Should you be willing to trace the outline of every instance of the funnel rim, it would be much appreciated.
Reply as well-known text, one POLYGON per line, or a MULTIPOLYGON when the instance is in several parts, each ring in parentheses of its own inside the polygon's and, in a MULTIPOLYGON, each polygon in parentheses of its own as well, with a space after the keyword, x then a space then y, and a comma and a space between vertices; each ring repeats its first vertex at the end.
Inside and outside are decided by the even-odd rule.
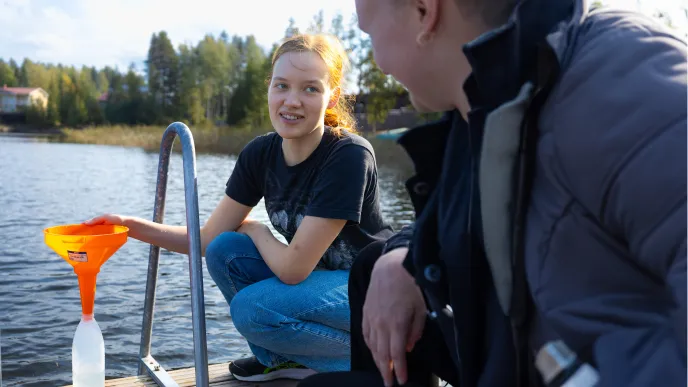
POLYGON ((124 234, 128 234, 129 228, 125 226, 121 225, 113 225, 118 231, 110 233, 94 234, 83 235, 67 234, 62 234, 51 232, 49 230, 57 228, 67 227, 71 227, 84 226, 84 224, 78 224, 67 224, 52 226, 43 229, 44 234, 47 235, 59 237, 68 236, 89 236, 87 237, 96 236, 111 236, 124 234))

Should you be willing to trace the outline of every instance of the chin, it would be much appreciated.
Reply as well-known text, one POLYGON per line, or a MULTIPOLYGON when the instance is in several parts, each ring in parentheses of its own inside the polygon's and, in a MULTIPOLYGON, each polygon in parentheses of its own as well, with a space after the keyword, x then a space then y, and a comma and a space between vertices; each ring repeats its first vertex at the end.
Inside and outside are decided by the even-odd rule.
POLYGON ((421 113, 430 113, 443 112, 455 109, 451 103, 438 103, 438 101, 426 102, 419 99, 414 94, 410 94, 410 101, 415 110, 421 113))
POLYGON ((273 127, 275 131, 278 135, 284 139, 288 139, 292 140, 299 139, 307 137, 313 133, 314 131, 313 125, 307 122, 303 122, 295 125, 291 124, 284 124, 281 122, 273 123, 273 127))
POLYGON ((308 130, 302 125, 284 125, 278 124, 273 126, 277 134, 284 139, 288 139, 292 140, 302 138, 308 136, 313 130, 308 130))
POLYGON ((280 125, 274 125, 275 132, 281 137, 285 139, 293 139, 298 138, 302 136, 301 131, 295 128, 286 128, 280 125))

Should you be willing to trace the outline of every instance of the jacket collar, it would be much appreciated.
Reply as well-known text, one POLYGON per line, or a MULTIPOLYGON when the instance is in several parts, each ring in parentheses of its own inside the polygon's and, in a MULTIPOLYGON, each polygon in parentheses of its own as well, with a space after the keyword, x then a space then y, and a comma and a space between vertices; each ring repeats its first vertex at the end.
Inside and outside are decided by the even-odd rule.
MULTIPOLYGON (((472 73, 464 84, 464 89, 472 106, 486 107, 488 111, 515 97, 524 83, 535 77, 537 52, 538 47, 557 24, 569 17, 575 8, 584 7, 585 0, 521 0, 506 24, 482 35, 462 48, 472 69, 472 73)), ((443 118, 436 122, 420 126, 410 130, 399 139, 399 144, 407 151, 417 168, 424 165, 434 169, 442 163, 444 146, 455 116, 459 114, 457 110, 446 112, 443 118)))
POLYGON ((443 156, 443 152, 455 115, 459 115, 458 110, 447 111, 439 120, 415 127, 404 134, 398 139, 398 143, 406 150, 413 162, 417 174, 439 174, 435 167, 442 164, 443 156))
POLYGON ((472 74, 464 88, 472 106, 476 103, 481 103, 490 110, 515 97, 525 82, 534 79, 537 69, 537 51, 540 45, 544 43, 547 36, 559 23, 570 17, 578 0, 521 0, 506 24, 482 35, 463 47, 463 51, 472 69, 472 74), (478 98, 479 101, 470 101, 478 98))

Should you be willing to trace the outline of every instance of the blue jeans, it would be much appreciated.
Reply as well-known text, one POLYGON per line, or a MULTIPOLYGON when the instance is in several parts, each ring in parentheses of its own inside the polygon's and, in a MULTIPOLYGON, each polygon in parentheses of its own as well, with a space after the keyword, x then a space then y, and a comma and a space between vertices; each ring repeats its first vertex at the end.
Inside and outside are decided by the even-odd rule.
POLYGON ((314 271, 302 282, 296 285, 287 285, 280 281, 266 264, 251 239, 246 235, 234 232, 226 232, 216 237, 206 248, 206 264, 210 274, 230 306, 230 314, 237 330, 246 338, 253 353, 264 366, 273 367, 290 360, 319 372, 350 370, 350 314, 348 298, 348 271, 314 271))

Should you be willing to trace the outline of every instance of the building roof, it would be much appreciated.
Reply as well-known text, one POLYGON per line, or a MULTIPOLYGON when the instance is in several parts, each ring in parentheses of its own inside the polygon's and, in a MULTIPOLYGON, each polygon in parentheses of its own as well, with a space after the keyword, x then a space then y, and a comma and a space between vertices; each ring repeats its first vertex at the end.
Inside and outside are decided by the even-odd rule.
POLYGON ((0 93, 12 94, 17 95, 27 95, 31 93, 36 90, 41 89, 38 87, 8 87, 5 85, 0 89, 0 93))

